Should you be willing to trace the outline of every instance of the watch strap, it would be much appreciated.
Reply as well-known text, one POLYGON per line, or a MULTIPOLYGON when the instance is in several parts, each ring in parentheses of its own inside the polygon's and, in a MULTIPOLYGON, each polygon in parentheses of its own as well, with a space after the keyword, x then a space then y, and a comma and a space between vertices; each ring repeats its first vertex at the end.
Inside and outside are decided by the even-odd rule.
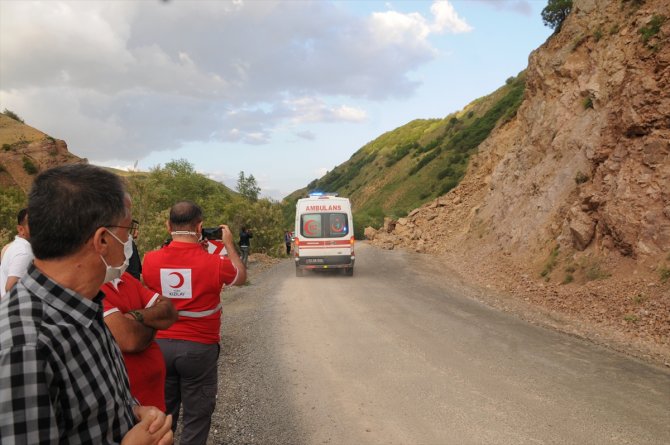
POLYGON ((142 313, 137 310, 132 310, 128 312, 128 313, 132 315, 138 322, 142 323, 144 322, 144 318, 142 313))

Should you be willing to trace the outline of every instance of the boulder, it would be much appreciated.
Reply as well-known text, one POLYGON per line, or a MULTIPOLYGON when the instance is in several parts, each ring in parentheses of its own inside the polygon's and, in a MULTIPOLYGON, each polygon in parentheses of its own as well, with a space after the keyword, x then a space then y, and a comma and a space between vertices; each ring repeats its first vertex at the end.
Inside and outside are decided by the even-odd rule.
POLYGON ((591 242, 595 233, 595 221, 587 214, 581 211, 579 207, 573 207, 570 211, 569 229, 572 236, 572 242, 574 247, 578 250, 583 251, 591 242))

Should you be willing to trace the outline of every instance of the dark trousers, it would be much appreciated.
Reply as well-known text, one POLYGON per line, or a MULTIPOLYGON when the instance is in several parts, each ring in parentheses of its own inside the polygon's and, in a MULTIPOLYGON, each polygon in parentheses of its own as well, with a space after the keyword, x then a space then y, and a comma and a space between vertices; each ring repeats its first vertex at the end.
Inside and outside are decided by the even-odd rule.
POLYGON ((289 255, 290 255, 291 249, 291 243, 286 243, 286 254, 289 255))
POLYGON ((180 444, 187 445, 206 445, 211 423, 211 416, 216 406, 217 382, 217 362, 220 348, 218 344, 205 344, 183 340, 165 339, 156 339, 165 359, 166 371, 165 394, 167 413, 173 416, 172 430, 175 431, 179 417, 180 405, 183 409, 183 427, 180 444))
POLYGON ((249 246, 247 246, 241 245, 240 248, 241 253, 240 254, 241 261, 242 261, 245 267, 247 266, 249 251, 249 246))

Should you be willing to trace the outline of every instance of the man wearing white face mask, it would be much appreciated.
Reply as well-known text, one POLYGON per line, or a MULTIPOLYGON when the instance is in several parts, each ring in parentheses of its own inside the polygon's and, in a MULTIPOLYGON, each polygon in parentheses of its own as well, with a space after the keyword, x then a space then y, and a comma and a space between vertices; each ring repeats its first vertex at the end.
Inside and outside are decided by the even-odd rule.
MULTIPOLYGON (((124 246, 125 261, 119 268, 107 267, 107 277, 112 279, 103 285, 101 291, 106 295, 103 301, 104 311, 104 321, 112 333, 123 354, 129 379, 131 393, 142 405, 155 406, 165 411, 165 398, 164 387, 166 371, 162 353, 154 338, 156 331, 169 328, 177 319, 177 311, 170 300, 144 287, 141 282, 125 270, 132 253, 132 235, 126 243, 117 238, 124 246), (117 270, 122 274, 117 277, 117 270)), ((134 219, 129 229, 131 234, 137 230, 137 223, 134 219)), ((129 205, 130 197, 126 196, 129 205)))
POLYGON ((103 319, 102 293, 98 291, 105 280, 118 275, 126 260, 122 240, 127 239, 131 219, 130 202, 124 202, 125 191, 119 176, 85 163, 58 167, 42 172, 35 180, 29 196, 28 210, 32 249, 35 259, 27 272, 0 303, 0 405, 4 408, 0 420, 1 443, 39 443, 152 444, 167 445, 172 443, 171 418, 156 408, 138 406, 130 392, 127 375, 121 354, 103 319))

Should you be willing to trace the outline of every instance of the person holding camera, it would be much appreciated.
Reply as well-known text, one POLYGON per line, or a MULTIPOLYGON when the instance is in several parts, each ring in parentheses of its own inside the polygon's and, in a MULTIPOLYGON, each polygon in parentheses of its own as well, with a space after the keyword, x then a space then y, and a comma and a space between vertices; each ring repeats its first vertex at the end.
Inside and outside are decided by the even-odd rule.
POLYGON ((243 226, 240 231, 240 236, 239 243, 241 254, 241 258, 243 263, 246 268, 247 265, 248 258, 250 247, 250 239, 254 236, 250 230, 243 226))
POLYGON ((156 332, 156 340, 162 352, 166 367, 165 398, 167 412, 173 415, 172 427, 175 431, 181 404, 183 411, 183 430, 181 436, 182 443, 206 444, 216 402, 217 386, 217 361, 220 349, 221 305, 220 294, 224 285, 243 285, 246 280, 246 269, 235 248, 232 233, 227 225, 220 225, 222 241, 228 252, 228 256, 213 255, 204 250, 200 242, 203 234, 203 216, 201 208, 193 202, 181 201, 172 206, 167 225, 173 240, 168 246, 146 253, 143 264, 143 276, 147 287, 171 300, 178 311, 178 319, 170 328, 156 332))

